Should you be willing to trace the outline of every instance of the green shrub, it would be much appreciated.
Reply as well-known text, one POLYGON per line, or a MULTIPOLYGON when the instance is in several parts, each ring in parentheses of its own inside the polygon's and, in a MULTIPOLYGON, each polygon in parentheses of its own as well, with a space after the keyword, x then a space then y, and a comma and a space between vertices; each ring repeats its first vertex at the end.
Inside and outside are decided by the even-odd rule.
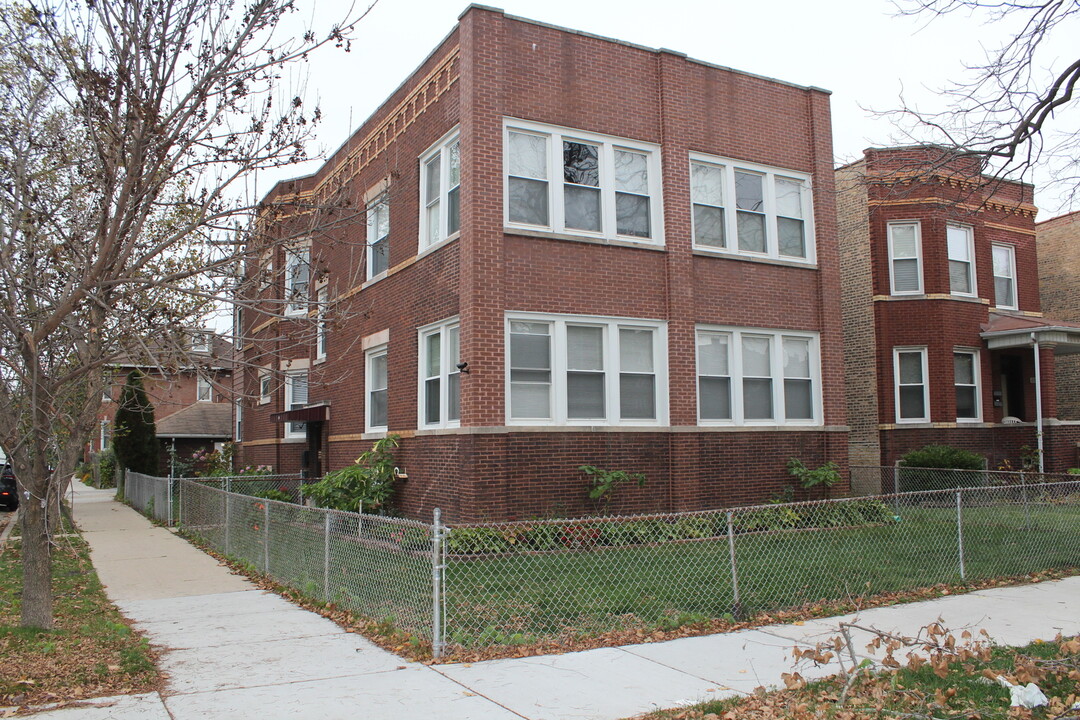
POLYGON ((287 502, 293 502, 293 497, 291 493, 281 489, 265 489, 253 493, 253 497, 276 501, 287 502))
POLYGON ((116 488, 116 472, 117 464, 115 455, 111 448, 106 448, 99 453, 97 457, 99 488, 116 488))
POLYGON ((984 485, 985 458, 973 452, 945 445, 928 445, 922 448, 908 452, 901 458, 898 482, 898 491, 922 491, 964 487, 974 487, 984 485))
POLYGON ((395 463, 392 451, 398 444, 399 436, 391 434, 375 442, 371 450, 364 452, 352 465, 328 473, 321 481, 304 486, 304 496, 313 498, 322 508, 352 512, 369 512, 385 510, 393 491, 396 478, 394 473, 395 463))

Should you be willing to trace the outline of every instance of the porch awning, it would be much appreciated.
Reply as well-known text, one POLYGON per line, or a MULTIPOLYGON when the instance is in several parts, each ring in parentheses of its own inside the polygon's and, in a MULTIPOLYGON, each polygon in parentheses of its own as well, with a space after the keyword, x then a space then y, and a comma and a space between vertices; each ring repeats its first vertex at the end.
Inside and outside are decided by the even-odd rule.
POLYGON ((304 422, 321 422, 329 420, 329 405, 324 404, 290 410, 271 414, 270 418, 272 422, 279 423, 304 422))
POLYGON ((986 341, 988 349, 992 350, 1019 347, 1031 347, 1034 340, 1047 349, 1052 348, 1056 355, 1080 354, 1080 323, 1075 323, 1050 319, 1010 315, 1000 315, 994 314, 988 323, 982 325, 981 337, 986 341))

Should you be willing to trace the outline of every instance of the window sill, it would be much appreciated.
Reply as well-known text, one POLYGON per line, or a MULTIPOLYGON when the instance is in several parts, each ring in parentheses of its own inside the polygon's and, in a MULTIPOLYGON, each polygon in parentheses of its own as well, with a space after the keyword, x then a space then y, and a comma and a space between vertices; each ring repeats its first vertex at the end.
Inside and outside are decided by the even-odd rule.
POLYGON ((456 240, 460 237, 460 230, 450 235, 446 238, 423 248, 418 251, 415 257, 418 259, 427 255, 435 251, 456 240))
POLYGON ((693 246, 693 252, 694 256, 718 258, 746 262, 774 265, 812 270, 818 270, 819 266, 815 263, 807 260, 785 259, 745 254, 717 249, 704 248, 700 246, 693 246))
POLYGON ((281 439, 281 444, 301 444, 307 442, 307 437, 286 437, 281 439))
POLYGON ((364 289, 373 285, 389 276, 389 268, 381 272, 376 275, 369 278, 361 284, 361 289, 364 289))
POLYGON ((377 440, 384 439, 388 434, 388 429, 377 429, 367 430, 361 434, 361 440, 377 440))
POLYGON ((504 234, 542 239, 578 242, 589 244, 623 247, 662 252, 666 250, 663 241, 650 240, 636 241, 618 238, 618 239, 587 235, 582 235, 544 230, 539 230, 507 225, 503 229, 504 234))
POLYGON ((319 365, 324 363, 328 360, 326 356, 321 356, 323 357, 317 357, 312 361, 312 365, 319 365))
POLYGON ((985 305, 989 305, 989 300, 973 296, 959 296, 950 294, 936 293, 924 293, 920 294, 900 295, 876 295, 871 299, 876 302, 881 301, 887 302, 921 300, 945 300, 977 304, 985 305))

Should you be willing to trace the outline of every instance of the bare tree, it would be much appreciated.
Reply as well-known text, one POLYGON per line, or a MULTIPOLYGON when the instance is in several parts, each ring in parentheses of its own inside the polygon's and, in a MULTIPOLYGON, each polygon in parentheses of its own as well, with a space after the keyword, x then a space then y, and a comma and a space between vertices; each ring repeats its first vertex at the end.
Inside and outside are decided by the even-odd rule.
POLYGON ((249 173, 306 159, 305 145, 320 114, 282 86, 293 64, 325 45, 348 49, 349 35, 366 12, 350 12, 320 33, 310 29, 289 35, 287 18, 297 10, 291 0, 257 0, 245 6, 226 0, 115 0, 47 5, 31 2, 2 10, 4 42, 0 47, 0 402, 0 443, 13 461, 21 492, 24 576, 22 625, 48 628, 52 623, 50 512, 82 451, 101 399, 103 367, 121 358, 143 357, 143 364, 173 363, 177 354, 191 347, 184 332, 224 300, 247 251, 240 227, 248 227, 255 209, 239 190, 249 173))
POLYGON ((1032 169, 1043 164, 1062 186, 1064 202, 1075 199, 1080 186, 1080 134, 1076 130, 1077 85, 1080 80, 1080 62, 1074 42, 1080 31, 1080 4, 1073 0, 893 0, 902 15, 925 17, 930 21, 944 15, 961 14, 984 19, 988 27, 1016 27, 1015 33, 994 49, 988 51, 983 62, 971 65, 967 77, 948 86, 941 95, 948 101, 947 107, 930 113, 906 104, 896 112, 910 137, 930 140, 956 152, 952 156, 972 156, 983 160, 987 169, 999 177, 1030 181, 1032 169))

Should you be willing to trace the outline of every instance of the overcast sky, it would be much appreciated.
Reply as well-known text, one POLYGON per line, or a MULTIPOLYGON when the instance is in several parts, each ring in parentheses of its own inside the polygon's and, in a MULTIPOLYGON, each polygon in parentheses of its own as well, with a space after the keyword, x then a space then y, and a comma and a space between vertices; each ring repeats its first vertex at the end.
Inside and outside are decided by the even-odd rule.
MULTIPOLYGON (((891 0, 763 0, 756 2, 685 0, 506 0, 493 4, 510 14, 656 48, 669 48, 707 62, 832 91, 834 153, 838 164, 859 158, 863 148, 903 141, 887 118, 875 117, 872 111, 898 108, 901 94, 925 110, 941 109, 945 103, 937 91, 965 75, 965 63, 977 63, 1011 31, 1006 24, 986 25, 979 19, 958 15, 934 20, 898 16, 891 0)), ((312 152, 331 154, 428 55, 453 27, 467 3, 450 0, 380 0, 358 28, 350 54, 330 49, 306 64, 306 103, 318 103, 325 114, 312 152)), ((320 0, 302 12, 318 14, 302 18, 318 27, 344 13, 348 0, 320 0)), ((314 172, 318 161, 272 176, 259 177, 257 193, 265 193, 275 180, 314 172)), ((1064 211, 1054 192, 1041 192, 1036 195, 1042 221, 1064 211)))

